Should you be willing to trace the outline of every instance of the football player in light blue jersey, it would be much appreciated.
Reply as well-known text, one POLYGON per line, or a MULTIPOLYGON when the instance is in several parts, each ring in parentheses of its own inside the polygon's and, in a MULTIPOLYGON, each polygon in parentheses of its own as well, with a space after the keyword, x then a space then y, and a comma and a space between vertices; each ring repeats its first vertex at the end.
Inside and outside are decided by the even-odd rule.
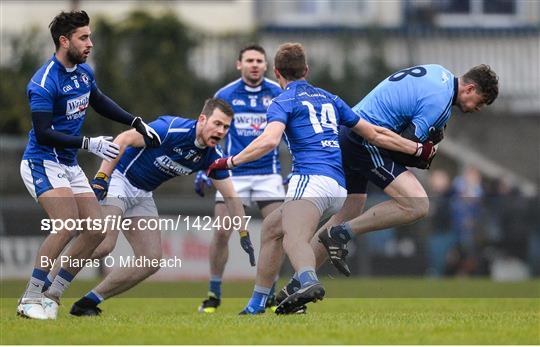
MULTIPOLYGON (((338 270, 348 276, 350 271, 346 262, 347 251, 346 246, 353 234, 362 234, 372 231, 384 229, 414 222, 426 216, 429 206, 429 201, 425 190, 407 166, 412 166, 424 169, 429 168, 430 161, 420 161, 410 156, 397 154, 369 144, 361 137, 344 128, 340 132, 340 142, 348 193, 347 198, 341 210, 328 221, 311 243, 319 266, 329 257, 338 270), (379 204, 362 213, 367 197, 367 184, 369 180, 389 195, 392 199, 379 204)), ((443 137, 443 130, 450 116, 452 106, 456 106, 464 113, 478 112, 483 106, 493 103, 498 94, 498 77, 487 64, 474 67, 458 79, 441 65, 422 65, 398 71, 383 81, 358 104, 352 109, 360 116, 370 122, 393 130, 412 140, 440 142, 443 137)), ((293 280, 290 284, 290 289, 299 284, 293 280)))
MULTIPOLYGON (((266 53, 262 46, 254 44, 246 46, 240 50, 236 66, 242 77, 217 91, 215 96, 228 102, 234 110, 234 118, 229 132, 225 140, 225 155, 234 155, 239 153, 264 131, 267 121, 267 109, 272 99, 283 91, 280 86, 275 82, 264 77, 267 67, 266 53)), ((283 201, 285 194, 280 173, 279 151, 277 147, 259 159, 231 170, 231 178, 238 194, 246 207, 256 203, 261 212, 263 219, 280 206, 283 201)), ((199 313, 214 313, 221 302, 221 288, 222 278, 228 258, 228 244, 232 230, 219 230, 213 234, 209 255, 210 265, 210 278, 208 292, 208 296, 199 307, 199 313)), ((214 213, 218 219, 228 214, 219 191, 216 196, 216 203, 214 213)), ((204 186, 208 185, 206 175, 201 171, 197 176, 195 183, 196 192, 202 197, 204 186)), ((273 286, 266 306, 275 308, 273 297, 273 286)))
POLYGON ((262 312, 269 288, 276 273, 284 250, 290 259, 300 283, 300 289, 282 301, 275 312, 281 314, 293 313, 303 308, 306 303, 322 299, 325 292, 315 273, 315 256, 309 243, 317 228, 318 223, 324 215, 331 215, 340 209, 346 197, 345 182, 338 139, 338 126, 343 125, 352 129, 375 145, 428 159, 433 155, 433 146, 427 142, 423 145, 403 138, 388 129, 373 125, 360 118, 340 98, 310 84, 305 80, 308 70, 304 50, 300 44, 287 43, 280 46, 276 54, 274 71, 279 83, 286 90, 274 99, 268 110, 268 123, 264 132, 239 154, 226 158, 218 159, 209 170, 231 168, 255 160, 276 147, 284 132, 293 160, 293 174, 288 188, 285 203, 264 220, 263 229, 283 229, 283 242, 278 237, 263 244, 261 248, 255 291, 243 314, 256 314, 262 312))
MULTIPOLYGON (((33 76, 27 86, 27 95, 29 100, 33 124, 20 168, 22 178, 31 196, 39 202, 50 219, 71 220, 101 217, 101 210, 84 173, 77 163, 76 157, 78 149, 82 148, 106 160, 113 160, 118 155, 118 146, 109 141, 113 137, 86 137, 79 134, 89 105, 100 114, 115 121, 132 126, 147 139, 149 146, 159 146, 160 140, 157 134, 143 122, 140 117, 135 117, 124 110, 101 92, 97 86, 92 70, 85 62, 91 51, 93 44, 90 38, 89 18, 85 11, 76 11, 67 13, 63 12, 54 18, 50 25, 51 34, 57 51, 33 76)), ((38 251, 34 269, 26 290, 17 306, 17 313, 24 317, 38 319, 55 319, 57 305, 56 300, 59 294, 69 283, 78 269, 68 266, 54 278, 48 277, 52 261, 56 260, 73 235, 65 229, 47 237, 38 251), (44 265, 43 259, 49 260, 44 265)), ((73 259, 83 259, 88 257, 104 238, 99 231, 88 231, 80 234, 64 255, 73 259)))
MULTIPOLYGON (((173 116, 162 116, 149 124, 159 135, 163 144, 157 148, 148 148, 142 136, 133 130, 122 133, 113 141, 120 146, 120 157, 110 162, 103 162, 92 183, 96 196, 103 201, 103 215, 131 220, 132 227, 122 230, 133 250, 135 257, 158 261, 162 255, 160 230, 144 230, 144 225, 152 225, 146 221, 158 218, 158 212, 151 192, 164 182, 175 177, 207 169, 214 160, 223 156, 218 143, 227 133, 234 113, 225 101, 216 98, 207 100, 197 121, 173 116)), ((101 310, 98 306, 103 300, 124 292, 157 271, 160 267, 125 267, 115 269, 97 286, 72 306, 70 313, 77 316, 92 316, 99 315, 101 310)), ((244 219, 244 208, 234 189, 227 170, 218 170, 209 175, 213 183, 225 198, 225 204, 231 217, 240 217, 244 222, 239 230, 241 237, 241 246, 249 255, 250 261, 254 261, 254 253, 244 219)), ((107 230, 107 237, 94 252, 91 259, 99 259, 109 254, 115 247, 120 230, 107 230)))

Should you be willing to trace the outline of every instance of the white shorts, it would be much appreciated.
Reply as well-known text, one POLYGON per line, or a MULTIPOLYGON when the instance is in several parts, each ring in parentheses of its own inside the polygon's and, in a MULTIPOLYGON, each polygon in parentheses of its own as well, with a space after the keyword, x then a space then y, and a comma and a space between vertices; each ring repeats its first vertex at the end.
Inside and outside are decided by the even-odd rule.
POLYGON ((340 186, 337 181, 329 177, 320 175, 293 175, 290 180, 288 188, 287 195, 285 202, 303 199, 313 202, 319 210, 321 215, 321 219, 326 219, 340 210, 347 196, 347 190, 340 186))
MULTIPOLYGON (((232 176, 231 178, 235 190, 245 206, 251 206, 251 202, 264 201, 283 201, 285 196, 285 191, 282 182, 283 180, 280 174, 270 174, 268 175, 236 176, 232 176)), ((216 201, 223 201, 223 197, 219 191, 216 194, 216 201)))
POLYGON ((23 181, 31 196, 36 199, 44 193, 49 190, 57 188, 71 188, 73 194, 89 193, 93 193, 87 178, 79 165, 72 166, 68 166, 54 161, 33 159, 21 160, 20 171, 23 181))
POLYGON ((100 204, 104 206, 115 206, 121 209, 124 218, 139 217, 158 217, 158 212, 154 201, 152 192, 146 191, 133 186, 125 176, 117 170, 114 170, 111 176, 107 196, 100 204))

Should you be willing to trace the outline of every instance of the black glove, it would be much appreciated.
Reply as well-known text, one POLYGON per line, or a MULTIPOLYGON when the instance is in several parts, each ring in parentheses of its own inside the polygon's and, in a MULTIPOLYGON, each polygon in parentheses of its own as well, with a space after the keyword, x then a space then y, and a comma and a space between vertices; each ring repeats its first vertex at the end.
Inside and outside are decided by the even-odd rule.
POLYGON ((251 266, 255 266, 256 265, 255 260, 254 249, 249 236, 249 232, 247 230, 243 230, 239 232, 240 234, 240 243, 243 250, 249 255, 249 259, 251 266))
POLYGON ((99 201, 103 200, 107 195, 109 183, 109 178, 106 174, 102 172, 98 172, 90 183, 93 190, 98 200, 99 201))
POLYGON ((145 143, 149 147, 159 147, 161 144, 161 140, 159 136, 155 130, 149 126, 143 121, 141 117, 135 117, 131 125, 137 132, 143 135, 145 143))
POLYGON ((434 143, 436 145, 442 141, 444 137, 444 130, 446 129, 446 125, 445 127, 440 129, 436 129, 433 127, 430 128, 429 131, 428 139, 434 143))

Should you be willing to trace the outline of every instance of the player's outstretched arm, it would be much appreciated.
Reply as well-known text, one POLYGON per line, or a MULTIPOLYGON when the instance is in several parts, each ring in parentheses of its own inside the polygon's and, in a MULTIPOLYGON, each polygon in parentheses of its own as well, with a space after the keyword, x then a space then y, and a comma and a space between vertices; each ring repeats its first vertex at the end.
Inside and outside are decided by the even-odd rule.
POLYGON ((98 200, 102 200, 106 197, 108 189, 109 179, 118 162, 128 146, 135 147, 145 147, 144 137, 133 129, 132 130, 126 131, 118 135, 113 142, 119 149, 118 156, 114 159, 109 161, 103 160, 99 169, 94 178, 90 183, 98 200))
POLYGON ((240 243, 243 250, 248 253, 251 266, 255 266, 255 259, 254 250, 247 229, 247 218, 244 218, 245 212, 241 199, 238 196, 235 190, 231 178, 227 178, 219 180, 212 179, 213 184, 219 192, 223 195, 225 203, 229 212, 230 218, 239 217, 241 221, 241 225, 239 229, 240 239, 240 243))
POLYGON ((285 128, 285 124, 278 121, 275 121, 268 124, 262 134, 260 135, 238 154, 234 156, 218 159, 213 163, 210 166, 207 171, 208 176, 211 172, 215 170, 224 170, 231 169, 239 165, 257 160, 278 146, 281 140, 285 128))
POLYGON ((136 117, 126 111, 107 96, 101 92, 99 88, 95 87, 90 94, 90 105, 101 115, 109 119, 131 126, 144 137, 146 138, 146 143, 148 147, 157 147, 161 145, 161 139, 154 129, 150 127, 143 121, 141 117, 136 117))
POLYGON ((362 119, 351 129, 377 147, 385 148, 389 150, 401 152, 419 157, 425 160, 429 160, 435 153, 436 149, 431 141, 427 141, 423 143, 418 143, 404 138, 390 130, 382 127, 371 124, 363 119, 362 119))

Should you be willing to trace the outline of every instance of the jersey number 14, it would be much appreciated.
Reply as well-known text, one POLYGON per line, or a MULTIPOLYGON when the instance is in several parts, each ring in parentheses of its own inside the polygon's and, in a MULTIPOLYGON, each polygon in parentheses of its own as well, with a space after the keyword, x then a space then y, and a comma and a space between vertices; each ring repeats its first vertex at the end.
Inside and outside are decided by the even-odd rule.
POLYGON ((327 103, 321 104, 320 119, 317 116, 317 112, 313 104, 307 101, 302 101, 302 104, 308 108, 309 114, 309 118, 314 130, 316 134, 324 132, 323 127, 332 129, 332 131, 336 134, 338 133, 337 126, 337 120, 334 107, 331 103, 327 103))

